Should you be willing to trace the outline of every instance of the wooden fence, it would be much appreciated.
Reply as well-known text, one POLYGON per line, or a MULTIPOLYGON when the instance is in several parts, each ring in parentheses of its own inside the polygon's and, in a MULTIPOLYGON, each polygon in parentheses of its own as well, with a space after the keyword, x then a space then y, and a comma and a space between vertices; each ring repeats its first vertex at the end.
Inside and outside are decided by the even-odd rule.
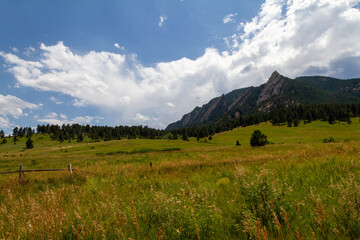
POLYGON ((70 163, 68 166, 68 168, 58 169, 33 169, 25 170, 21 164, 20 167, 18 171, 0 172, 0 174, 4 174, 19 173, 19 184, 23 183, 22 182, 22 177, 24 176, 25 178, 25 172, 41 172, 58 171, 69 171, 69 174, 72 175, 73 173, 73 171, 84 172, 84 173, 95 174, 95 173, 82 170, 73 168, 72 167, 70 163))

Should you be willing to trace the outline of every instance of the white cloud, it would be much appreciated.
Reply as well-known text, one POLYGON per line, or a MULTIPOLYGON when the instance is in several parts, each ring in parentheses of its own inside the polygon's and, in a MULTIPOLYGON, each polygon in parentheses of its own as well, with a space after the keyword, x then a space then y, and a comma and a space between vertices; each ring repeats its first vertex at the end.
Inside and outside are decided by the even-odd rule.
POLYGON ((0 128, 6 128, 6 129, 10 128, 15 125, 9 120, 9 116, 16 119, 23 116, 27 116, 26 110, 33 110, 41 108, 42 104, 35 104, 24 101, 14 96, 10 95, 5 96, 0 94, 0 128))
POLYGON ((122 96, 124 97, 120 97, 118 98, 119 102, 123 104, 127 104, 131 103, 131 98, 128 96, 122 96))
POLYGON ((37 121, 44 124, 57 125, 62 126, 60 125, 66 124, 64 125, 71 124, 69 125, 74 124, 76 123, 85 125, 88 124, 92 124, 94 120, 98 120, 103 118, 99 117, 87 116, 79 116, 74 118, 70 120, 68 120, 68 117, 64 114, 61 113, 59 114, 53 112, 46 115, 43 118, 37 119, 37 121))
POLYGON ((34 48, 30 46, 31 47, 26 48, 24 52, 25 55, 29 57, 31 54, 35 52, 35 48, 34 48))
POLYGON ((136 122, 147 122, 151 120, 151 118, 147 116, 137 113, 134 119, 136 122))
POLYGON ((15 47, 10 47, 13 52, 18 53, 20 51, 15 47))
POLYGON ((225 24, 230 22, 231 23, 235 23, 235 20, 234 19, 237 15, 237 13, 232 13, 234 14, 229 14, 224 17, 223 19, 223 23, 225 24))
POLYGON ((95 118, 91 116, 78 116, 80 117, 75 117, 72 121, 77 123, 86 124, 91 124, 92 122, 95 118))
POLYGON ((175 105, 173 103, 169 102, 165 104, 167 104, 167 106, 171 107, 175 107, 175 105))
POLYGON ((9 129, 15 124, 10 123, 9 119, 5 117, 1 117, 0 115, 0 128, 3 129, 9 129))
POLYGON ((115 47, 121 50, 125 50, 125 47, 123 46, 121 46, 117 43, 115 43, 114 46, 115 47))
POLYGON ((221 94, 237 88, 263 84, 275 69, 282 74, 291 77, 303 75, 327 75, 346 78, 360 76, 360 37, 359 10, 354 7, 360 0, 339 0, 335 1, 315 0, 267 0, 262 6, 260 12, 250 21, 241 24, 241 30, 227 38, 229 49, 220 53, 217 49, 211 48, 206 49, 204 54, 196 59, 183 58, 175 61, 157 63, 149 67, 142 65, 134 54, 130 55, 91 51, 84 55, 78 55, 61 42, 52 46, 40 45, 41 56, 31 61, 23 60, 15 54, 0 52, 7 63, 8 69, 21 85, 44 91, 54 91, 74 97, 74 105, 85 105, 96 106, 107 111, 115 112, 117 117, 114 122, 124 124, 131 124, 135 121, 147 120, 148 125, 155 127, 163 126, 172 121, 180 119, 182 115, 192 110, 196 105, 200 105, 221 94), (177 108, 168 108, 172 104, 177 108))
POLYGON ((85 107, 87 106, 86 101, 87 100, 81 99, 74 99, 73 102, 73 106, 78 107, 85 107))
POLYGON ((5 96, 0 94, 0 107, 1 111, 0 112, 0 116, 6 117, 7 116, 19 117, 23 115, 24 111, 24 110, 28 109, 32 110, 33 109, 39 109, 42 105, 40 104, 38 105, 24 101, 14 96, 10 95, 5 96))
POLYGON ((49 98, 51 99, 50 100, 56 104, 59 105, 64 103, 64 102, 58 99, 53 96, 49 98))
POLYGON ((162 27, 165 21, 167 20, 167 16, 163 15, 162 15, 158 18, 160 18, 160 20, 158 24, 159 27, 162 27))

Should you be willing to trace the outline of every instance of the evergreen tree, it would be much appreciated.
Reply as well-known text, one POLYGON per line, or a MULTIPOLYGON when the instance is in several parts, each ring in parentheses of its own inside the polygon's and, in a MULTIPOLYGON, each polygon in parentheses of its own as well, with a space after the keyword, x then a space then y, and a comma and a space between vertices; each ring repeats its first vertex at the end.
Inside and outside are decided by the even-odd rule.
POLYGON ((329 125, 330 124, 334 124, 335 122, 335 116, 332 114, 330 114, 328 118, 329 125))
POLYGON ((29 127, 26 131, 26 135, 28 138, 32 137, 33 133, 33 130, 29 127))
POLYGON ((13 130, 13 136, 18 136, 19 132, 19 128, 17 127, 16 126, 13 130))
POLYGON ((61 144, 64 140, 64 136, 62 132, 60 132, 59 136, 59 140, 61 144))
POLYGON ((26 148, 28 149, 32 149, 34 147, 33 142, 31 139, 32 138, 28 138, 26 142, 26 148))
POLYGON ((187 131, 186 129, 183 130, 182 139, 184 141, 189 141, 187 131))
POLYGON ((267 136, 263 134, 262 134, 260 130, 255 130, 252 135, 250 141, 250 143, 252 147, 257 146, 266 146, 264 145, 268 144, 267 136))
POLYGON ((1 130, 0 133, 0 138, 4 138, 5 136, 5 134, 3 130, 1 130))
POLYGON ((77 136, 77 142, 83 142, 84 138, 82 133, 79 133, 77 136))
POLYGON ((294 127, 298 127, 299 123, 299 119, 294 119, 293 123, 294 125, 294 127))

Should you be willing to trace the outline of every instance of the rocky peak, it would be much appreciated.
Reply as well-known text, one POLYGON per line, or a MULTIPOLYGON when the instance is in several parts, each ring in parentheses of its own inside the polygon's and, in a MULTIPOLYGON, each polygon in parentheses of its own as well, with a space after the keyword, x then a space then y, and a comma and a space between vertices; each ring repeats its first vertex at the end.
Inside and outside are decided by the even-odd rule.
POLYGON ((266 83, 260 94, 258 98, 257 103, 259 103, 268 99, 273 95, 279 94, 282 86, 284 82, 284 78, 276 71, 274 72, 273 72, 271 76, 266 83))

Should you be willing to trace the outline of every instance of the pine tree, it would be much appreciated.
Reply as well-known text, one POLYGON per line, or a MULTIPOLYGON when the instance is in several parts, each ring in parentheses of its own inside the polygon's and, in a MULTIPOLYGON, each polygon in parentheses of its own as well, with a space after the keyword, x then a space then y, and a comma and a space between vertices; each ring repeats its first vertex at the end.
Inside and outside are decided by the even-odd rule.
POLYGON ((335 122, 335 116, 332 114, 330 114, 328 118, 329 125, 330 124, 334 124, 335 122))
POLYGON ((30 137, 29 137, 26 142, 26 148, 28 149, 32 149, 34 147, 33 142, 30 137))
POLYGON ((4 138, 5 136, 5 134, 3 130, 1 130, 0 133, 0 138, 4 138))
POLYGON ((263 134, 262 134, 260 130, 255 130, 252 135, 250 141, 251 146, 266 146, 264 145, 268 144, 267 136, 263 134))
POLYGON ((186 129, 183 130, 182 140, 185 141, 189 141, 188 136, 186 129))

